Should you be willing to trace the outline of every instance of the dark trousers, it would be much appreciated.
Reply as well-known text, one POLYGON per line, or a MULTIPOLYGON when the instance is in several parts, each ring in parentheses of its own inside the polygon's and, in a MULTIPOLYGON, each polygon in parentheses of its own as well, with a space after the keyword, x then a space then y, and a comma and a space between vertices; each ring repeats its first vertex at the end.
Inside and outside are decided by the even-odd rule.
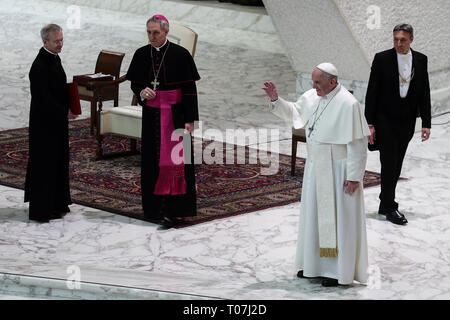
MULTIPOLYGON (((381 191, 379 196, 380 202, 379 212, 387 213, 392 212, 398 209, 398 204, 395 200, 396 189, 397 183, 401 173, 403 161, 407 150, 408 145, 414 134, 415 122, 416 117, 407 114, 394 124, 386 122, 379 122, 376 127, 376 139, 378 140, 380 156, 381 170, 381 191)), ((408 106, 402 105, 401 107, 405 108, 408 106)))
POLYGON ((381 177, 381 191, 379 196, 380 200, 380 211, 385 212, 392 212, 398 209, 398 204, 395 200, 395 193, 398 180, 400 176, 403 162, 408 146, 409 140, 396 139, 395 137, 384 141, 380 147, 381 177))

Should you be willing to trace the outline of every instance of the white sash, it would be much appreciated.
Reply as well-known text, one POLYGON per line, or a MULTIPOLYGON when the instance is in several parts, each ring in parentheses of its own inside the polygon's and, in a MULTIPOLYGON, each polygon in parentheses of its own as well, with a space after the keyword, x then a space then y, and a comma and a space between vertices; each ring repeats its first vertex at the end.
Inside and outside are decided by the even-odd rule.
POLYGON ((308 157, 313 164, 316 178, 316 194, 318 214, 319 243, 320 249, 320 257, 328 257, 330 258, 338 256, 337 243, 336 213, 335 198, 332 152, 332 145, 328 144, 314 145, 308 145, 308 157))

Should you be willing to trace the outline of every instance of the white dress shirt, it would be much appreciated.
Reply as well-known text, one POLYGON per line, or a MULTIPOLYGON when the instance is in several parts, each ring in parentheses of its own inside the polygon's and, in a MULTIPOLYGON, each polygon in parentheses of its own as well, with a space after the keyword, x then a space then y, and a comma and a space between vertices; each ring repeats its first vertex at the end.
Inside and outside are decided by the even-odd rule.
POLYGON ((397 53, 397 57, 399 72, 400 78, 399 76, 400 96, 403 98, 405 98, 407 94, 412 76, 412 55, 411 50, 406 54, 401 54, 397 53), (402 82, 402 81, 401 77, 406 80, 406 82, 402 82))

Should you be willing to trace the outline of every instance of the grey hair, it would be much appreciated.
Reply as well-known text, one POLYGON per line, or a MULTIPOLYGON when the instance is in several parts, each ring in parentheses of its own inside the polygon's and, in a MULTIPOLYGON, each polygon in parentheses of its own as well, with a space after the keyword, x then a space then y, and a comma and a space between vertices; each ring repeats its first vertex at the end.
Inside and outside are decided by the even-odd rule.
POLYGON ((335 79, 337 83, 338 80, 338 77, 329 73, 325 72, 326 71, 321 70, 323 73, 323 77, 325 77, 329 80, 335 79))
POLYGON ((147 26, 149 22, 153 22, 158 23, 160 24, 161 28, 162 29, 166 31, 169 30, 169 23, 166 21, 158 17, 152 17, 148 19, 146 24, 147 26))
POLYGON ((40 33, 42 40, 48 40, 50 33, 62 31, 62 29, 59 25, 55 24, 48 24, 41 29, 40 33))
POLYGON ((414 31, 413 27, 409 24, 406 24, 402 23, 404 24, 399 24, 394 27, 393 32, 400 31, 404 31, 410 34, 410 37, 413 38, 414 36, 414 31))

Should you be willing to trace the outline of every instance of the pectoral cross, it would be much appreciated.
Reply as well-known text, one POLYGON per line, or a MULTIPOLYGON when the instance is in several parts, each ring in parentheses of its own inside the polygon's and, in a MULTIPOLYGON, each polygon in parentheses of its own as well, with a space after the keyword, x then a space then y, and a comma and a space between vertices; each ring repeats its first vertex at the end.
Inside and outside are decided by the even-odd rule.
POLYGON ((405 77, 406 78, 402 77, 403 76, 399 74, 401 82, 402 83, 407 83, 408 81, 412 81, 412 80, 414 76, 414 73, 415 71, 413 67, 412 71, 409 76, 405 77))
POLYGON ((156 78, 150 83, 153 85, 153 90, 156 90, 156 87, 161 83, 159 82, 158 82, 156 78))
POLYGON ((308 136, 309 138, 311 134, 314 129, 314 126, 312 126, 308 128, 309 131, 308 136))

